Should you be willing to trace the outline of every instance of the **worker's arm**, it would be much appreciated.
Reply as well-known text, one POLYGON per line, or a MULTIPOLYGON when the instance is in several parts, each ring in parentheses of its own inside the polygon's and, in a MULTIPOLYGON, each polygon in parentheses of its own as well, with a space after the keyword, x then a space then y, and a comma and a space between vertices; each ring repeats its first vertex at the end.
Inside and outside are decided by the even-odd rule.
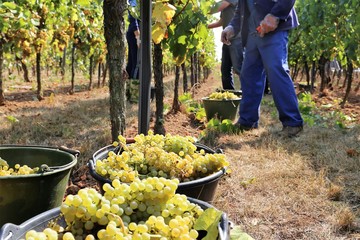
POLYGON ((220 19, 217 21, 209 24, 208 27, 210 29, 220 27, 222 26, 223 21, 224 20, 220 19))
POLYGON ((222 0, 224 1, 217 2, 211 7, 210 14, 214 14, 215 13, 220 12, 230 5, 230 2, 226 1, 222 0))

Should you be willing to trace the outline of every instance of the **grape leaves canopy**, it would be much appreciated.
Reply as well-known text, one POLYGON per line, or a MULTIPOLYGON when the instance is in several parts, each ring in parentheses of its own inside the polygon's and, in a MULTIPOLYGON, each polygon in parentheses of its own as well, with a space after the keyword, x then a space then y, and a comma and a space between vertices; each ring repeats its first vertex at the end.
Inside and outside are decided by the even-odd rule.
MULTIPOLYGON (((360 38, 359 34, 360 18, 356 11, 360 6, 360 2, 351 0, 339 0, 315 1, 305 0, 296 2, 296 8, 298 13, 300 25, 298 28, 291 32, 290 39, 289 59, 292 64, 299 62, 303 64, 313 63, 320 71, 325 71, 321 69, 327 61, 333 60, 335 57, 340 63, 340 65, 345 66, 350 62, 355 66, 359 66, 359 46, 360 38)), ((321 89, 327 87, 326 83, 320 85, 321 89)))

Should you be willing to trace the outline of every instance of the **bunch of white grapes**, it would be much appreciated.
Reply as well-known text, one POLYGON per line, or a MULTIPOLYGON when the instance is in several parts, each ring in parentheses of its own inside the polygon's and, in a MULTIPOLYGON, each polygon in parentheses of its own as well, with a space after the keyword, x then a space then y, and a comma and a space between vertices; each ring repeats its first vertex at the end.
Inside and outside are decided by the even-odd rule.
POLYGON ((228 91, 223 91, 225 92, 214 92, 209 95, 209 99, 212 100, 227 100, 238 99, 239 97, 233 93, 228 91))
POLYGON ((13 168, 9 166, 9 164, 5 160, 0 157, 0 176, 6 176, 21 175, 25 175, 34 174, 38 172, 40 168, 38 167, 32 168, 27 165, 14 164, 16 165, 13 168))
POLYGON ((86 188, 82 189, 75 195, 68 195, 60 208, 61 213, 65 220, 66 224, 63 228, 59 227, 55 230, 49 227, 40 232, 33 230, 26 232, 25 240, 36 240, 43 239, 56 240, 60 239, 67 240, 78 240, 82 239, 89 240, 97 239, 102 240, 148 240, 152 239, 167 240, 187 240, 196 239, 199 235, 198 231, 194 229, 195 221, 205 212, 199 205, 190 202, 185 195, 175 194, 179 181, 175 179, 172 180, 163 178, 150 177, 142 180, 136 179, 130 184, 121 183, 118 179, 113 180, 111 184, 107 183, 103 185, 104 195, 91 188, 86 188))
POLYGON ((165 135, 155 134, 150 130, 148 135, 140 134, 134 138, 135 142, 131 144, 127 145, 124 137, 119 136, 119 142, 114 143, 115 147, 120 144, 123 149, 118 153, 110 151, 106 159, 98 159, 95 164, 95 169, 98 174, 111 180, 118 179, 122 182, 132 182, 135 178, 158 177, 162 177, 170 179, 177 178, 181 182, 194 180, 208 176, 230 165, 223 153, 208 153, 203 149, 198 150, 193 138, 176 135, 167 134, 165 135))

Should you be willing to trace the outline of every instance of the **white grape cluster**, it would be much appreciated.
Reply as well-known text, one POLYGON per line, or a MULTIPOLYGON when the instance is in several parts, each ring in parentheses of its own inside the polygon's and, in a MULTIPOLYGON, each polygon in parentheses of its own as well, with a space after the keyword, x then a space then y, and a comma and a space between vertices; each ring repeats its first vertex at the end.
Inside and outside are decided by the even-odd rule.
POLYGON ((110 150, 106 159, 98 159, 95 164, 95 169, 98 174, 111 180, 118 179, 122 182, 132 182, 135 178, 158 177, 162 177, 171 179, 176 178, 183 182, 198 179, 207 176, 220 170, 229 165, 224 154, 220 153, 208 153, 203 149, 198 150, 193 138, 176 135, 167 134, 165 135, 155 134, 150 130, 148 135, 140 134, 134 138, 135 142, 132 144, 126 145, 125 137, 119 136, 119 142, 115 142, 115 146, 119 144, 122 146, 122 150, 118 153, 110 150))
POLYGON ((229 100, 238 99, 239 97, 233 93, 228 91, 223 91, 225 92, 214 92, 209 95, 209 100, 229 100))
POLYGON ((0 158, 0 176, 4 176, 21 175, 25 175, 34 174, 38 172, 40 168, 38 167, 32 168, 27 165, 14 164, 16 165, 13 168, 9 166, 9 164, 4 159, 0 158))
POLYGON ((68 195, 60 208, 60 210, 64 217, 66 224, 63 229, 53 230, 49 227, 41 232, 37 232, 33 230, 27 232, 25 238, 27 240, 49 239, 78 240, 82 239, 89 240, 95 239, 104 240, 148 240, 152 239, 167 240, 187 240, 196 239, 199 235, 198 231, 194 229, 195 222, 204 211, 199 205, 190 202, 185 195, 175 193, 179 182, 176 178, 172 180, 163 178, 151 177, 142 180, 136 179, 130 184, 121 183, 118 179, 113 180, 111 184, 107 183, 103 185, 104 195, 91 188, 86 188, 82 189, 75 195, 68 195))

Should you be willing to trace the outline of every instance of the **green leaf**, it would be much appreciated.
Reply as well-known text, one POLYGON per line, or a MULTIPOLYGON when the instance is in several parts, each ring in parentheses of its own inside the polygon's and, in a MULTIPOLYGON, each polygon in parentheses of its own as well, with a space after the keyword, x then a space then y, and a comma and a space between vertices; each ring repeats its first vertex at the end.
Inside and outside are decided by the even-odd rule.
POLYGON ((183 35, 184 36, 180 36, 178 39, 178 43, 183 44, 185 45, 186 43, 187 36, 183 35))
POLYGON ((209 128, 210 127, 213 126, 216 127, 214 126, 219 126, 221 124, 220 120, 216 118, 212 118, 208 123, 209 128))
POLYGON ((200 121, 204 121, 202 120, 206 119, 206 113, 204 108, 200 108, 196 113, 196 119, 200 121))
POLYGON ((87 7, 90 6, 90 1, 88 0, 77 0, 77 2, 76 3, 81 6, 83 7, 87 7))
POLYGON ((187 92, 189 93, 185 93, 179 96, 179 98, 178 98, 181 103, 184 103, 190 100, 192 100, 192 98, 191 93, 187 92))
POLYGON ((30 5, 31 6, 32 6, 36 4, 36 0, 28 0, 28 2, 30 5))
POLYGON ((222 124, 228 125, 232 125, 232 120, 228 119, 224 119, 222 122, 222 124))
POLYGON ((194 229, 199 230, 204 230, 208 233, 207 234, 204 238, 201 239, 205 240, 211 240, 216 239, 219 234, 218 229, 218 225, 221 218, 222 212, 214 208, 207 208, 201 215, 197 220, 194 225, 194 229))
POLYGON ((232 230, 231 228, 230 235, 230 240, 255 240, 252 237, 247 234, 243 232, 239 226, 234 226, 232 230))
POLYGON ((222 123, 220 126, 220 131, 224 133, 225 133, 229 132, 231 127, 229 127, 229 125, 222 123))
POLYGON ((11 10, 15 10, 17 6, 14 2, 6 2, 2 3, 3 5, 4 6, 11 10))
POLYGON ((7 120, 11 122, 12 123, 19 122, 19 120, 13 116, 7 116, 7 118, 6 116, 7 120))

